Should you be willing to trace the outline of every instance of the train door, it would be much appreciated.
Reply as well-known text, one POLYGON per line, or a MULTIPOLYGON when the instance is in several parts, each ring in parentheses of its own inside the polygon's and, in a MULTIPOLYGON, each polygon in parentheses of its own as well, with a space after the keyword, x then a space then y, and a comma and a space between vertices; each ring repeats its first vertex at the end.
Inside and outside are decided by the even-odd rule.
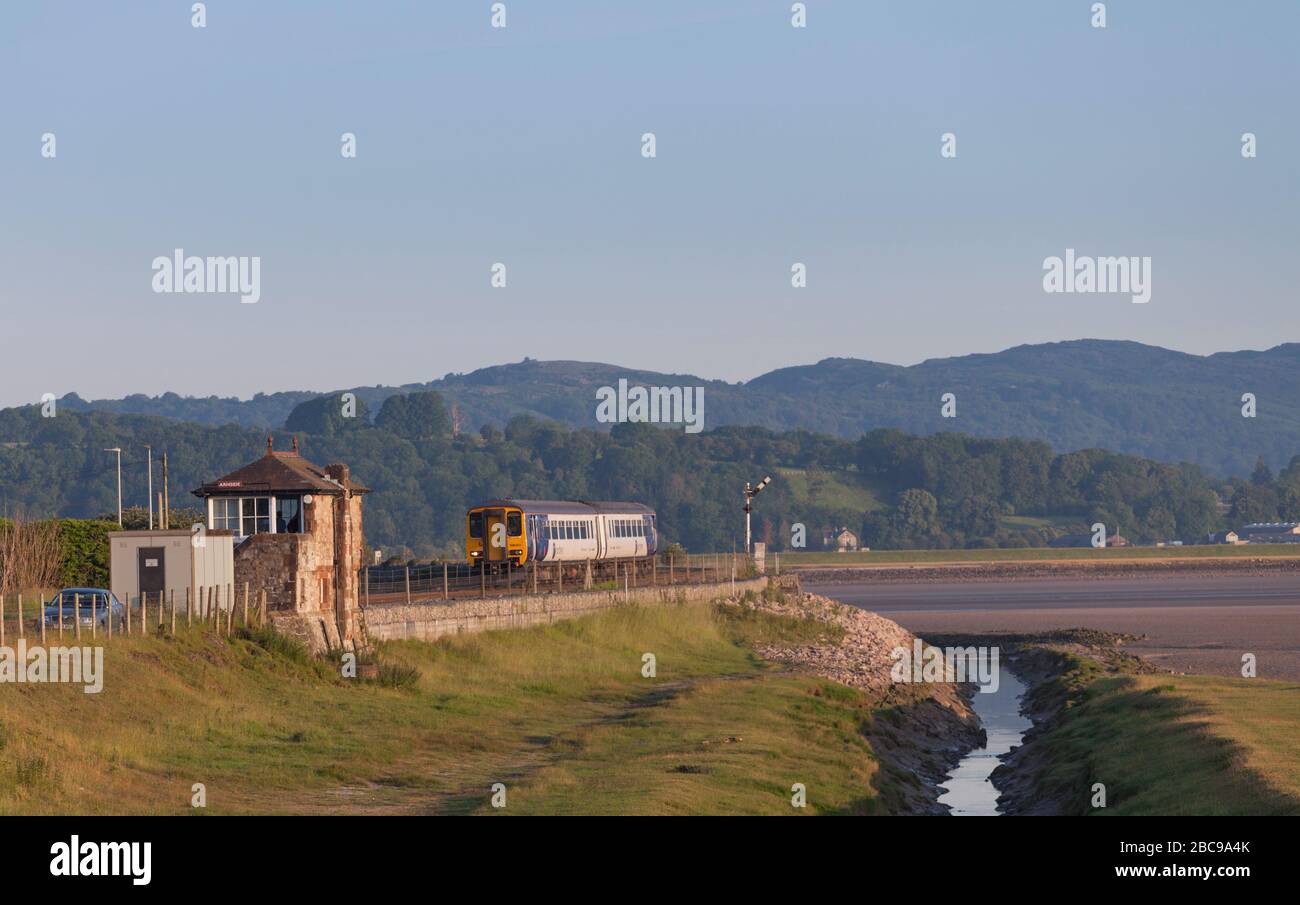
POLYGON ((505 562, 507 549, 506 514, 504 509, 484 510, 485 530, 484 542, 485 546, 485 559, 490 562, 505 562))
POLYGON ((607 522, 606 517, 598 512, 594 518, 594 523, 596 542, 596 559, 601 560, 608 558, 607 531, 607 522))

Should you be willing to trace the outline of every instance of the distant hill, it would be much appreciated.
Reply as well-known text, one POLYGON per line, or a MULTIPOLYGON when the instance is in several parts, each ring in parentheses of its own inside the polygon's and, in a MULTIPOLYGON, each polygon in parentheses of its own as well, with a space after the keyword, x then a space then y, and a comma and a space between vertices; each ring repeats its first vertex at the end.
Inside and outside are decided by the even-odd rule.
MULTIPOLYGON (((882 426, 922 435, 955 430, 981 437, 1017 436, 1045 441, 1060 452, 1097 447, 1169 461, 1190 461, 1218 474, 1248 475, 1260 454, 1276 470, 1300 451, 1300 344, 1289 343, 1264 351, 1226 352, 1199 356, 1123 341, 1081 340, 1017 347, 996 353, 930 360, 908 367, 844 358, 776 370, 739 384, 583 362, 525 360, 413 385, 342 388, 328 392, 354 392, 374 413, 391 394, 434 389, 458 408, 464 429, 503 425, 518 413, 550 418, 574 427, 602 428, 594 419, 596 389, 626 378, 631 384, 705 386, 705 428, 751 424, 779 431, 805 429, 850 438, 882 426), (957 419, 940 417, 941 395, 951 391, 957 398, 957 419), (1253 393, 1259 402, 1257 418, 1241 417, 1242 394, 1253 393)), ((326 392, 297 391, 256 395, 252 400, 135 395, 119 400, 86 401, 71 395, 60 402, 66 409, 152 415, 210 425, 231 423, 256 428, 279 428, 296 405, 326 392)))

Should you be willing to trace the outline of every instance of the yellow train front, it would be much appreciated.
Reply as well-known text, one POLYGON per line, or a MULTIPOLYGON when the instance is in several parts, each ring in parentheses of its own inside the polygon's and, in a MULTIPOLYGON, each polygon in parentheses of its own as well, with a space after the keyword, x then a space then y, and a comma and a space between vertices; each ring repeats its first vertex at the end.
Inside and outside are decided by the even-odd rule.
POLYGON ((498 499, 468 509, 466 525, 466 554, 470 564, 503 565, 508 562, 519 568, 527 562, 565 562, 598 561, 652 556, 657 550, 657 524, 654 510, 642 504, 625 502, 563 501, 498 499))

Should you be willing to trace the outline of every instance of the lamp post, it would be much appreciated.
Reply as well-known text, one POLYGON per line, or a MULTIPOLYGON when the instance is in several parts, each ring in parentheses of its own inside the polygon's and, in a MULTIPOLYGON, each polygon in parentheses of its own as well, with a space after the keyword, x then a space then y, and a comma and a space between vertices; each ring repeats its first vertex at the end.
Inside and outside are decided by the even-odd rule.
POLYGON ((751 521, 752 499, 766 487, 772 480, 771 476, 765 476, 758 484, 753 486, 747 481, 744 488, 745 536, 745 549, 747 557, 752 553, 751 536, 751 521))
POLYGON ((151 532, 154 528, 154 506, 152 478, 152 449, 151 445, 146 444, 148 467, 148 495, 149 529, 151 532))
POLYGON ((117 503, 119 527, 123 526, 122 515, 122 490, 121 467, 121 448, 107 448, 102 451, 114 452, 117 456, 117 493, 118 503, 117 503))

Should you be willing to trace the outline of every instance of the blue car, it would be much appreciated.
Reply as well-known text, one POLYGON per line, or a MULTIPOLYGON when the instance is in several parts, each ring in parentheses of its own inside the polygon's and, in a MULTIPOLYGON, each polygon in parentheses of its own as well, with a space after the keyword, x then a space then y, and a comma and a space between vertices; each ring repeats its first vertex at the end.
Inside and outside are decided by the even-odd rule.
POLYGON ((59 592, 45 607, 43 618, 47 628, 58 628, 61 608, 64 628, 75 628, 79 597, 81 626, 88 628, 93 624, 105 629, 110 611, 117 623, 125 618, 125 608, 110 590, 99 588, 68 588, 59 592))

